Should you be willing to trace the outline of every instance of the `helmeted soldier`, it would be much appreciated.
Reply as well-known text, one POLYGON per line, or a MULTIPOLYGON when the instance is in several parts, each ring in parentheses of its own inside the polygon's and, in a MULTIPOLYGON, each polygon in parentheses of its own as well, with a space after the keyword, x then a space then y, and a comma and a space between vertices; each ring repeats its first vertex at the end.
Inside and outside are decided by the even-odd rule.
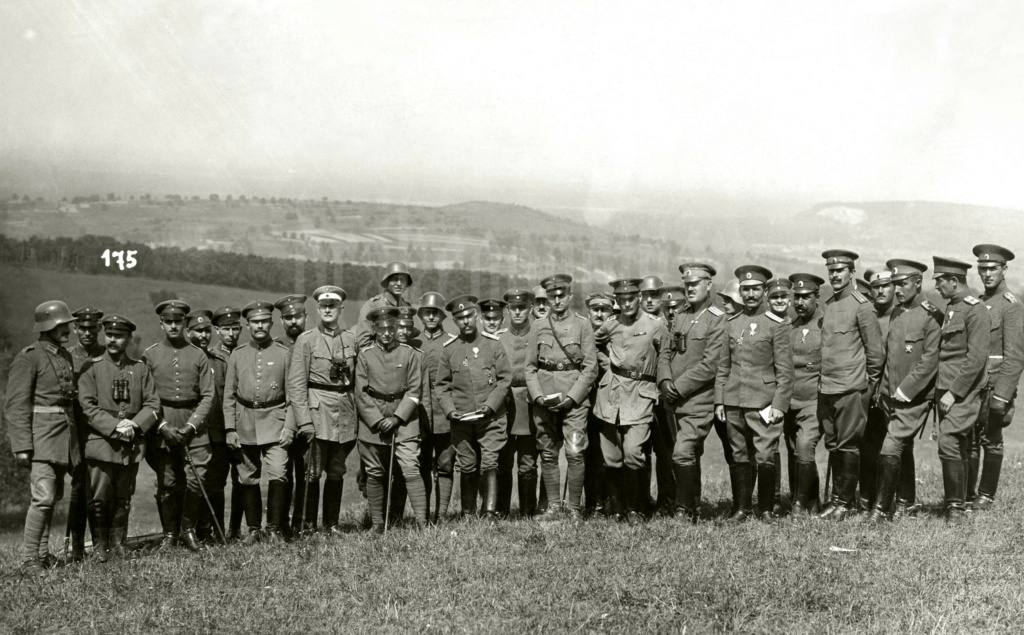
POLYGON ((725 284, 722 291, 716 293, 719 297, 723 311, 730 317, 743 311, 744 304, 742 296, 740 294, 740 281, 734 278, 725 284))
POLYGON ((423 388, 424 395, 420 412, 426 416, 426 421, 421 421, 421 447, 420 466, 428 502, 434 489, 431 471, 436 475, 436 493, 437 501, 435 522, 446 515, 449 506, 453 485, 455 454, 451 441, 450 423, 440 406, 435 389, 438 361, 441 349, 450 336, 443 328, 446 301, 439 292, 427 292, 421 298, 417 313, 424 328, 421 337, 421 349, 424 353, 423 366, 428 381, 423 388))
MULTIPOLYGON (((879 407, 888 413, 886 431, 879 457, 876 481, 877 488, 869 520, 875 522, 888 518, 894 499, 907 481, 913 483, 914 475, 913 452, 914 438, 925 424, 931 407, 939 356, 942 311, 926 299, 922 291, 922 277, 928 266, 911 260, 893 259, 885 263, 892 273, 889 279, 894 286, 899 305, 891 313, 886 339, 886 364, 879 392, 879 407), (909 466, 905 458, 910 455, 909 466)), ((908 501, 904 499, 896 503, 901 516, 907 512, 908 501)), ((913 504, 913 495, 909 494, 909 504, 913 504)))
POLYGON ((868 403, 880 380, 884 359, 881 332, 876 313, 869 299, 854 287, 855 262, 859 256, 854 252, 838 249, 823 252, 833 293, 825 303, 822 326, 822 365, 819 377, 818 418, 824 432, 824 442, 829 451, 832 471, 832 495, 827 507, 820 514, 820 518, 842 519, 854 513, 856 508, 855 493, 860 473, 860 446, 867 420, 868 403))
MULTIPOLYGON (((863 514, 868 514, 872 507, 875 496, 879 454, 886 434, 887 422, 887 415, 882 403, 884 396, 880 391, 875 391, 868 407, 866 425, 860 448, 860 474, 859 478, 860 494, 859 504, 863 514)), ((883 345, 885 344, 892 315, 898 303, 894 302, 894 285, 891 272, 888 268, 874 269, 865 270, 864 280, 869 287, 869 296, 875 309, 881 331, 883 345)))
POLYGON ((817 416, 818 383, 821 364, 821 336, 823 313, 819 306, 820 288, 825 282, 821 277, 807 273, 796 273, 788 276, 793 285, 793 308, 796 316, 791 322, 790 336, 794 370, 793 394, 784 420, 783 431, 788 453, 789 483, 793 498, 793 514, 812 513, 818 508, 820 484, 815 455, 821 432, 817 416))
POLYGON ((158 304, 155 310, 166 338, 144 350, 143 358, 154 380, 161 404, 162 420, 150 430, 146 443, 146 460, 157 476, 157 501, 164 537, 161 548, 176 546, 179 539, 189 550, 196 551, 201 548, 194 533, 203 503, 200 480, 204 486, 211 452, 208 431, 208 420, 215 398, 214 379, 206 353, 189 342, 185 334, 185 316, 192 310, 188 304, 179 300, 168 300, 158 304))
POLYGON ((975 509, 988 510, 994 502, 1003 460, 1003 428, 1009 425, 1013 418, 1016 389, 1024 364, 1024 304, 1006 287, 1005 276, 1007 262, 1014 259, 1014 253, 998 245, 982 244, 974 247, 973 251, 978 260, 978 273, 986 291, 979 297, 988 309, 991 322, 990 344, 987 370, 988 384, 982 396, 978 424, 974 429, 967 475, 967 503, 975 509), (978 478, 979 462, 982 466, 980 482, 978 478), (981 462, 982 449, 985 457, 981 462))
POLYGON ((80 402, 87 421, 84 455, 90 481, 91 499, 89 509, 95 533, 94 552, 100 561, 107 561, 108 548, 119 554, 123 553, 127 535, 129 511, 139 465, 142 459, 146 434, 159 420, 160 403, 153 379, 146 364, 127 355, 127 349, 136 325, 121 315, 108 315, 102 321, 106 342, 104 354, 85 369, 78 381, 80 402))
POLYGON ((719 359, 725 339, 725 313, 713 304, 711 293, 716 268, 706 263, 684 263, 680 268, 688 305, 677 313, 672 323, 669 352, 661 356, 657 374, 659 387, 673 417, 675 441, 671 457, 675 486, 674 514, 695 523, 698 519, 701 484, 701 460, 705 440, 713 425, 714 413, 714 388, 719 359))
POLYGON ((384 526, 385 502, 385 478, 394 480, 396 475, 388 472, 392 457, 401 473, 417 525, 427 522, 427 503, 425 489, 419 469, 419 408, 423 376, 421 364, 422 354, 411 346, 398 342, 396 333, 399 310, 395 307, 376 307, 367 315, 374 328, 374 342, 360 351, 356 361, 355 384, 355 400, 359 416, 358 449, 367 473, 366 490, 373 532, 382 533, 384 526))
POLYGON ((511 368, 503 347, 497 337, 480 331, 477 326, 477 297, 463 294, 449 301, 446 307, 459 329, 459 334, 448 339, 440 352, 435 389, 440 406, 450 422, 459 472, 463 514, 475 514, 479 480, 483 482, 484 515, 493 520, 497 515, 497 479, 498 457, 507 439, 505 400, 511 384, 511 368))
POLYGON ((646 448, 659 399, 656 377, 662 356, 669 354, 670 340, 667 328, 663 322, 639 310, 641 279, 625 278, 610 282, 621 311, 615 320, 608 319, 595 334, 595 341, 607 347, 609 370, 600 381, 593 414, 603 421, 601 444, 605 461, 612 516, 620 520, 625 512, 631 526, 643 521, 641 488, 650 485, 640 480, 647 462, 646 448))
POLYGON ((756 462, 758 489, 759 518, 768 522, 774 519, 776 452, 785 413, 788 409, 792 395, 794 373, 788 321, 767 309, 764 299, 765 286, 772 275, 768 269, 757 265, 746 265, 736 269, 735 274, 740 281, 740 292, 744 302, 744 311, 728 318, 727 327, 728 343, 723 347, 716 376, 715 391, 716 416, 727 421, 734 462, 730 469, 734 506, 732 521, 744 521, 753 514, 752 493, 751 458, 756 462))
MULTIPOLYGON (((308 446, 303 437, 297 434, 288 448, 289 460, 286 475, 287 486, 284 506, 286 515, 291 514, 290 524, 292 535, 301 531, 304 513, 305 473, 305 455, 308 450, 308 446)), ((307 315, 305 304, 308 298, 302 294, 290 294, 277 299, 274 304, 281 316, 285 335, 277 340, 283 344, 291 351, 299 335, 306 331, 307 315)), ((290 407, 286 415, 289 420, 294 416, 290 407)))
POLYGON ((409 306, 410 304, 403 296, 404 292, 413 285, 413 279, 407 264, 399 262, 393 262, 386 265, 384 274, 380 281, 380 285, 385 291, 366 300, 360 309, 359 315, 355 329, 355 335, 359 350, 373 342, 373 329, 367 318, 369 312, 378 307, 394 307, 409 306))
MULTIPOLYGON (((240 457, 229 450, 221 435, 214 433, 214 437, 221 439, 210 443, 211 456, 205 483, 212 505, 216 511, 218 522, 223 522, 225 490, 229 472, 231 476, 232 485, 230 513, 226 536, 228 540, 240 539, 240 529, 244 511, 242 496, 243 489, 238 480, 237 462, 240 457)), ((211 320, 219 340, 216 346, 210 346, 206 351, 214 378, 216 408, 210 411, 211 424, 219 427, 223 433, 223 396, 228 360, 237 346, 241 331, 241 309, 225 306, 214 311, 211 320)))
POLYGON ((542 281, 552 309, 548 316, 533 323, 526 357, 525 378, 530 398, 534 405, 533 412, 538 447, 540 451, 544 484, 550 506, 544 516, 549 519, 558 513, 558 506, 549 502, 559 500, 560 471, 558 457, 564 446, 567 464, 567 512, 574 517, 579 517, 585 473, 584 455, 588 445, 587 430, 588 395, 598 371, 594 336, 589 321, 568 309, 572 299, 572 277, 567 274, 555 274, 542 281))
POLYGON ((347 458, 355 446, 358 420, 353 392, 356 354, 356 338, 352 331, 343 329, 340 320, 347 294, 342 288, 332 285, 323 285, 313 292, 320 320, 317 327, 299 335, 292 350, 288 394, 293 416, 291 425, 311 444, 306 459, 306 491, 304 529, 315 529, 318 508, 320 504, 320 478, 325 474, 323 489, 322 521, 325 529, 334 534, 340 534, 338 527, 347 458))
POLYGON ((75 425, 73 409, 77 398, 71 354, 61 346, 69 340, 70 324, 74 319, 65 303, 58 301, 48 301, 36 307, 33 331, 40 334, 37 342, 21 350, 14 358, 9 374, 4 415, 11 447, 19 467, 30 469, 31 498, 26 516, 22 545, 22 568, 29 574, 42 576, 44 568, 54 565, 55 559, 49 552, 48 540, 54 505, 62 498, 64 476, 81 461, 81 450, 75 425))
POLYGON ((282 538, 286 515, 285 504, 287 449, 294 437, 294 431, 285 425, 287 407, 286 386, 290 361, 290 352, 287 346, 274 340, 271 335, 274 305, 264 301, 253 301, 243 308, 242 315, 248 324, 250 341, 232 352, 228 362, 223 399, 223 409, 226 445, 242 456, 238 466, 248 533, 244 544, 252 544, 261 538, 263 503, 260 484, 264 469, 268 480, 267 510, 267 530, 271 541, 282 538))
POLYGON ((941 330, 936 390, 940 416, 938 426, 938 452, 942 467, 945 507, 948 522, 961 523, 965 520, 966 479, 967 464, 970 454, 970 435, 981 408, 982 391, 985 387, 986 371, 990 342, 991 321, 986 305, 971 294, 966 282, 967 270, 972 266, 957 260, 933 256, 935 285, 941 296, 948 301, 941 330))

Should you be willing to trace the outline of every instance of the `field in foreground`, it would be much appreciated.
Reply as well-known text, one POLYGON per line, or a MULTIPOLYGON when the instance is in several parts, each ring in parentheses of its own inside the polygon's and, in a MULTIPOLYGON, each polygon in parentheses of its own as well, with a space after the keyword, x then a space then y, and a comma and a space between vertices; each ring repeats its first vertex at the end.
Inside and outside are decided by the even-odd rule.
MULTIPOLYGON (((807 519, 787 519, 770 526, 755 521, 735 527, 713 520, 690 526, 661 518, 636 529, 601 519, 574 526, 565 522, 504 522, 493 528, 480 521, 451 522, 419 532, 401 528, 379 538, 358 530, 362 506, 348 507, 342 521, 353 531, 342 539, 313 538, 286 545, 216 548, 195 558, 182 551, 101 565, 92 562, 53 571, 41 582, 17 575, 16 541, 0 543, 0 632, 268 633, 397 631, 408 632, 670 632, 909 633, 1018 632, 1024 597, 1020 581, 1024 571, 1024 510, 1019 493, 1024 485, 1024 471, 1017 456, 1009 456, 998 510, 973 516, 963 527, 949 528, 928 509, 917 519, 873 529, 855 522, 825 523, 807 519)), ((926 465, 919 470, 921 498, 927 504, 939 501, 938 471, 926 465)), ((723 511, 726 482, 717 478, 704 489, 708 500, 723 511)))

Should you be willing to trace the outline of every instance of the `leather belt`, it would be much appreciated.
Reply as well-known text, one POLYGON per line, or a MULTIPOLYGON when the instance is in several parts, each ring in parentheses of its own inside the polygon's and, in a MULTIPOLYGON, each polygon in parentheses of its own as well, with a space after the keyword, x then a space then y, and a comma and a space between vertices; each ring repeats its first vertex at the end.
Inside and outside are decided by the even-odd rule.
POLYGON ((160 400, 161 406, 170 408, 187 409, 193 409, 199 405, 200 400, 196 399, 180 401, 166 400, 161 398, 160 400))
POLYGON ((61 406, 33 406, 33 413, 38 414, 64 414, 67 409, 61 406))
POLYGON ((634 370, 625 370, 613 364, 610 367, 612 373, 618 376, 628 378, 634 380, 656 382, 656 376, 642 373, 642 372, 634 370))
POLYGON ((363 390, 368 395, 373 398, 387 402, 392 402, 401 400, 407 391, 404 389, 394 393, 388 393, 380 392, 366 385, 363 390))
POLYGON ((541 360, 538 365, 539 369, 549 371, 569 371, 573 370, 577 371, 581 370, 581 365, 577 363, 568 361, 562 362, 551 362, 547 360, 541 360))
POLYGON ((351 391, 351 386, 333 385, 309 381, 307 384, 307 388, 332 392, 339 393, 339 394, 351 391))
POLYGON ((269 401, 250 401, 240 397, 236 396, 236 401, 246 408, 251 409, 269 409, 283 404, 287 401, 283 396, 269 401))
POLYGON ((512 387, 526 387, 527 385, 525 380, 513 380, 511 384, 512 387))

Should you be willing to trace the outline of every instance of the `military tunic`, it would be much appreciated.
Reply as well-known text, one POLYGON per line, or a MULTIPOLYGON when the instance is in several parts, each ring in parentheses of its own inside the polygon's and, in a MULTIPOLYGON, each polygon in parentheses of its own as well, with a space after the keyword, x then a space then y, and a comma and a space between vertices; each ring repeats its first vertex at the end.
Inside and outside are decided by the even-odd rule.
MULTIPOLYGON (((980 458, 980 448, 985 447, 986 456, 1003 456, 1003 428, 1009 425, 1013 418, 1017 387, 1024 365, 1024 306, 1016 296, 1007 290, 1005 280, 992 294, 984 294, 980 298, 988 309, 991 325, 988 363, 987 367, 988 381, 987 389, 982 396, 980 422, 972 443, 972 458, 980 458), (990 406, 993 400, 1004 401, 1007 405, 1002 416, 993 415, 990 406)), ((982 488, 993 487, 991 482, 982 482, 982 488)), ((995 491, 980 492, 990 497, 994 496, 995 491)))
POLYGON ((354 332, 357 351, 373 343, 374 339, 374 333, 372 325, 366 316, 374 309, 381 307, 391 307, 412 306, 403 296, 397 299, 390 293, 386 291, 374 296, 364 302, 360 309, 354 332))
POLYGON ((821 433, 816 411, 817 405, 819 375, 821 364, 821 334, 823 313, 819 306, 811 317, 803 318, 798 316, 791 322, 790 339, 793 352, 794 378, 792 399, 784 420, 783 431, 790 458, 804 463, 814 463, 816 447, 820 439, 821 433))
MULTIPOLYGON (((211 492, 221 492, 226 486, 227 479, 231 466, 231 460, 225 441, 223 406, 223 397, 228 361, 232 351, 225 348, 222 342, 215 347, 211 348, 206 351, 214 381, 214 404, 208 417, 207 432, 211 446, 211 456, 208 464, 206 484, 211 492)), ((237 474, 232 478, 237 482, 237 474)))
MULTIPOLYGON (((511 389, 506 404, 508 423, 508 440, 499 458, 499 474, 498 511, 505 514, 510 513, 513 466, 517 466, 517 471, 521 483, 528 481, 535 488, 538 453, 532 403, 526 383, 526 361, 531 343, 531 325, 528 321, 521 330, 501 329, 496 334, 504 347, 512 369, 511 389)), ((522 499, 519 503, 522 511, 522 499)))
POLYGON ((951 298, 945 310, 944 319, 941 329, 938 369, 936 383, 936 395, 939 399, 948 391, 954 395, 955 401, 952 407, 940 416, 938 447, 940 460, 966 460, 970 451, 969 433, 980 411, 982 389, 986 384, 986 366, 988 359, 991 334, 991 320, 987 310, 982 302, 969 294, 969 289, 964 288, 951 298))
MULTIPOLYGON (((203 350, 190 343, 175 345, 165 339, 146 348, 143 358, 153 376, 161 403, 163 423, 182 432, 189 426, 195 429, 195 434, 190 443, 190 447, 206 446, 209 442, 207 420, 211 412, 215 396, 214 380, 207 355, 203 350)), ((152 439, 147 441, 153 449, 166 447, 163 439, 159 434, 151 433, 152 439)))

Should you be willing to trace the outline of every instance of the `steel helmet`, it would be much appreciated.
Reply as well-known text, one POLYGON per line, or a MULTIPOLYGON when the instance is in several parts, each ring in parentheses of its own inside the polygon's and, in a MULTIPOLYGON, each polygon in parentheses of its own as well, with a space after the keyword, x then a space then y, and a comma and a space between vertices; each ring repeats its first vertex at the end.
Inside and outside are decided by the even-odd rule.
POLYGON ((663 285, 661 278, 655 275, 648 275, 643 278, 639 286, 639 290, 642 292, 646 291, 657 292, 660 290, 663 285))
POLYGON ((408 286, 412 286, 413 282, 413 279, 406 264, 401 262, 393 262, 386 265, 385 272, 380 282, 380 287, 386 287, 388 278, 394 275, 405 275, 408 279, 408 286))
POLYGON ((35 323, 33 328, 33 332, 46 332, 62 324, 75 321, 67 305, 61 301, 51 301, 38 305, 35 310, 35 323))

